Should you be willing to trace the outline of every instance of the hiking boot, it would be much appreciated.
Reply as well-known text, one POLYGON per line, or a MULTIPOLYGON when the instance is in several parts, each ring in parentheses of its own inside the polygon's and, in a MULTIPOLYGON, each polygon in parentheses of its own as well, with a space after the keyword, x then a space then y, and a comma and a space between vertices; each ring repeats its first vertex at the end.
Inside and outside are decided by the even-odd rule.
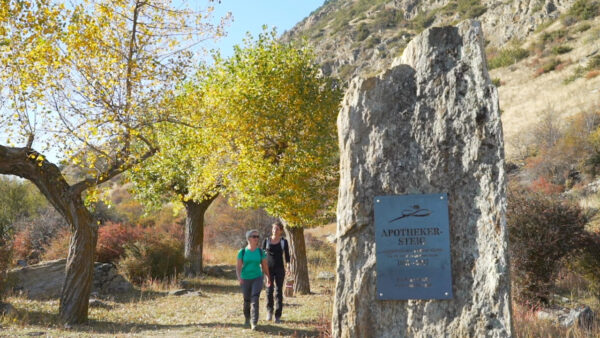
POLYGON ((256 323, 252 323, 251 326, 251 330, 256 330, 257 324, 256 323))
POLYGON ((266 319, 267 321, 271 321, 273 317, 273 313, 270 311, 268 311, 267 314, 266 319))
POLYGON ((249 327, 250 325, 250 319, 248 318, 245 319, 244 327, 249 327))
POLYGON ((280 324, 278 323, 282 323, 281 322, 280 318, 276 317, 278 318, 275 318, 275 323, 280 324))

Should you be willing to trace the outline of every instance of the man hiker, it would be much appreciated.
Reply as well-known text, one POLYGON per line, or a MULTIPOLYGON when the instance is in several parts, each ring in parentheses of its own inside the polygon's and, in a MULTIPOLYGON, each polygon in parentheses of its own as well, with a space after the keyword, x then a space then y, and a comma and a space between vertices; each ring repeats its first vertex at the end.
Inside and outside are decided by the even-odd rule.
POLYGON ((279 324, 282 313, 283 301, 283 286, 287 267, 289 271, 289 264, 290 260, 289 247, 287 240, 282 238, 283 232, 283 224, 279 221, 272 224, 272 232, 271 236, 265 239, 262 246, 267 255, 268 269, 272 283, 267 288, 267 321, 273 320, 274 300, 274 290, 277 301, 275 307, 275 322, 279 324), (285 260, 286 266, 284 266, 284 256, 285 260))

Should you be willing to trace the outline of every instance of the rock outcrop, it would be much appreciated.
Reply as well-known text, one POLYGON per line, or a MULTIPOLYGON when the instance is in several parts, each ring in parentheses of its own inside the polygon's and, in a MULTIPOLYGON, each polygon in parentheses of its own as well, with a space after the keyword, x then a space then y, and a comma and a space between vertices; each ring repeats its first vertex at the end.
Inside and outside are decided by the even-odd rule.
POLYGON ((512 335, 509 270, 507 252, 505 212, 506 206, 503 137, 496 89, 490 82, 486 66, 482 28, 478 21, 466 21, 455 27, 430 28, 414 38, 407 47, 401 59, 393 62, 394 66, 377 77, 353 79, 345 97, 338 121, 340 149, 340 185, 337 216, 337 276, 333 320, 333 335, 345 337, 386 337, 407 336, 414 337, 465 336, 508 337, 512 335), (448 193, 453 292, 453 300, 380 301, 376 299, 376 251, 373 200, 376 195, 448 193))
MULTIPOLYGON (((43 299, 60 297, 61 292, 65 276, 65 267, 66 259, 50 261, 21 268, 13 269, 8 272, 8 279, 13 285, 13 289, 32 299, 43 299)), ((116 268, 113 264, 105 263, 95 263, 93 287, 92 292, 103 294, 111 294, 127 292, 133 290, 133 286, 122 276, 118 274, 116 268)))
POLYGON ((383 67, 389 67, 392 61, 401 54, 403 49, 413 36, 421 30, 425 21, 427 26, 441 26, 469 18, 477 17, 481 22, 490 47, 503 48, 508 41, 523 39, 529 36, 542 24, 555 19, 568 10, 576 0, 483 0, 470 2, 470 8, 459 8, 457 0, 394 0, 369 2, 345 0, 328 1, 283 35, 283 40, 298 40, 303 36, 307 36, 309 44, 313 46, 324 73, 333 75, 347 81, 356 75, 372 73, 383 67), (368 26, 368 34, 360 34, 366 30, 368 26))

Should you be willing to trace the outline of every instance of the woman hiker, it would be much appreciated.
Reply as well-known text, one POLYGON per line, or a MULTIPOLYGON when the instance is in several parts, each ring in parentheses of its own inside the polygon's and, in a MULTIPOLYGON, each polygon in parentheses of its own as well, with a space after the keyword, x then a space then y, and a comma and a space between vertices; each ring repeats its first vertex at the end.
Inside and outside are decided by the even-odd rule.
POLYGON ((270 321, 273 317, 274 301, 273 292, 278 302, 275 307, 275 322, 279 324, 282 313, 283 301, 283 286, 286 270, 284 266, 284 255, 286 264, 289 271, 289 266, 290 258, 288 242, 282 237, 283 231, 283 224, 278 221, 272 225, 272 235, 264 240, 262 247, 267 253, 268 263, 268 270, 270 274, 271 285, 267 285, 267 320, 270 321))
POLYGON ((257 230, 251 230, 246 233, 247 246, 243 248, 238 252, 237 259, 236 274, 242 290, 244 301, 243 310, 245 318, 245 326, 249 326, 252 315, 251 327, 253 331, 256 329, 259 313, 259 298, 261 290, 263 286, 263 272, 267 277, 267 287, 271 286, 271 281, 265 253, 258 247, 259 241, 259 234, 257 230))

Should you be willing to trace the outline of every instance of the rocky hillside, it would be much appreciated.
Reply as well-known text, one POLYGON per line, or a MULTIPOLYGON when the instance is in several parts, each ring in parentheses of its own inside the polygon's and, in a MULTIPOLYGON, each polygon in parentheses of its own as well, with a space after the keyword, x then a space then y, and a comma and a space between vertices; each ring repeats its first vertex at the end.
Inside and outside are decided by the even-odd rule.
POLYGON ((499 90, 507 147, 508 157, 517 157, 519 150, 527 141, 523 139, 523 131, 532 127, 550 110, 560 116, 568 116, 581 111, 600 108, 600 76, 596 77, 594 72, 600 69, 600 1, 596 0, 329 0, 283 36, 283 40, 297 40, 304 38, 314 47, 325 74, 336 76, 346 81, 358 75, 371 76, 389 67, 394 59, 401 56, 406 44, 418 33, 428 27, 455 24, 467 18, 475 18, 482 23, 491 73, 499 90))

